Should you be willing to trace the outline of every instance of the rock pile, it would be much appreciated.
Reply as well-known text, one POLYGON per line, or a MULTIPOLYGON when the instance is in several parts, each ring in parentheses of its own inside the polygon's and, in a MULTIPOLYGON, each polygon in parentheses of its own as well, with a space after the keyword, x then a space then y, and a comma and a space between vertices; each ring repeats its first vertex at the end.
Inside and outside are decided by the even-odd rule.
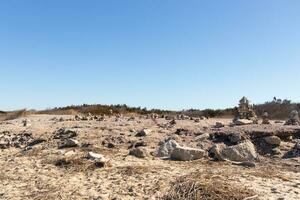
POLYGON ((290 115, 289 119, 286 121, 284 125, 300 125, 299 115, 298 111, 294 110, 293 110, 290 115))
POLYGON ((265 112, 262 117, 262 124, 271 124, 269 118, 269 114, 266 112, 265 112))
POLYGON ((11 133, 7 131, 3 131, 5 132, 0 133, 0 149, 6 149, 12 147, 19 148, 23 148, 27 146, 28 144, 34 140, 31 133, 25 132, 21 132, 21 133, 16 135, 11 133))
POLYGON ((72 138, 75 138, 77 136, 77 132, 69 129, 61 128, 55 132, 54 133, 53 139, 55 139, 59 140, 58 143, 58 147, 59 149, 68 148, 78 147, 79 146, 79 142, 76 140, 72 138))
POLYGON ((234 120, 234 123, 238 125, 242 125, 239 123, 238 124, 235 122, 239 122, 239 120, 249 120, 253 122, 251 123, 257 123, 258 119, 257 120, 257 116, 251 106, 249 100, 245 97, 244 97, 239 101, 239 105, 237 114, 234 120))

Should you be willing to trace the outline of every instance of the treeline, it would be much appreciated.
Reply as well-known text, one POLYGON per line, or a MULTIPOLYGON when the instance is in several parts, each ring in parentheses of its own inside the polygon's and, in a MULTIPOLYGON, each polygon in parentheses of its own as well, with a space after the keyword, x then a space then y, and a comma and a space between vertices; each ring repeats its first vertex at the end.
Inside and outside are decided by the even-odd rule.
POLYGON ((300 103, 292 103, 291 100, 283 99, 285 100, 277 99, 275 96, 274 99, 272 101, 266 102, 262 104, 258 104, 253 106, 254 110, 258 116, 262 116, 264 112, 267 112, 268 113, 270 118, 273 119, 284 119, 288 118, 291 112, 291 111, 295 110, 299 111, 300 109, 300 103))
POLYGON ((120 105, 103 105, 99 104, 93 105, 84 104, 82 105, 75 106, 75 105, 64 107, 59 107, 36 112, 39 114, 86 114, 90 113, 94 115, 103 115, 101 114, 110 115, 112 111, 113 114, 140 114, 142 115, 154 113, 161 114, 171 114, 172 112, 170 111, 155 109, 148 110, 147 108, 135 107, 131 107, 124 104, 120 105))
MULTIPOLYGON (((75 105, 64 107, 59 107, 51 109, 40 111, 36 111, 33 113, 44 114, 55 114, 59 115, 64 114, 68 114, 72 115, 77 114, 86 114, 90 113, 94 115, 99 115, 103 114, 110 115, 111 111, 115 114, 140 114, 142 115, 154 113, 158 114, 171 115, 183 114, 192 117, 198 117, 202 116, 211 118, 216 117, 234 117, 237 113, 237 107, 224 109, 206 109, 204 110, 192 109, 175 112, 175 111, 162 110, 158 109, 150 109, 138 107, 131 107, 124 104, 120 105, 106 105, 98 104, 92 105, 84 104, 75 106, 75 105)), ((253 108, 259 118, 266 112, 268 112, 270 119, 286 119, 289 115, 292 110, 300 110, 300 103, 294 103, 286 99, 282 100, 274 97, 274 99, 261 104, 254 104, 253 108)))
MULTIPOLYGON (((268 101, 264 103, 260 104, 255 104, 254 103, 253 108, 258 117, 262 117, 262 116, 266 111, 269 115, 270 119, 284 119, 288 118, 291 112, 291 111, 295 110, 300 111, 300 103, 294 103, 290 100, 284 99, 285 100, 277 99, 275 96, 272 101, 268 101)), ((222 109, 213 110, 215 109, 210 109, 200 110, 192 109, 181 112, 189 116, 197 117, 195 116, 216 117, 234 117, 237 113, 237 107, 234 108, 222 109)))

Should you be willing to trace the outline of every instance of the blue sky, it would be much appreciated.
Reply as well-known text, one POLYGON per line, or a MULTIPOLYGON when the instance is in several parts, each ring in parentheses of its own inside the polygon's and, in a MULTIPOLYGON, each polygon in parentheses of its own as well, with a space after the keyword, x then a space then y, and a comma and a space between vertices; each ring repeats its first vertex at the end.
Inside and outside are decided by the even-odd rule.
POLYGON ((0 110, 11 110, 23 108, 41 109, 51 107, 87 103, 122 104, 152 108, 172 109, 199 108, 221 108, 234 106, 242 95, 248 96, 254 104, 270 100, 274 96, 300 102, 300 87, 299 83, 300 71, 300 1, 296 0, 217 0, 55 0, 48 1, 32 0, 9 0, 0 2, 0 91, 0 110))

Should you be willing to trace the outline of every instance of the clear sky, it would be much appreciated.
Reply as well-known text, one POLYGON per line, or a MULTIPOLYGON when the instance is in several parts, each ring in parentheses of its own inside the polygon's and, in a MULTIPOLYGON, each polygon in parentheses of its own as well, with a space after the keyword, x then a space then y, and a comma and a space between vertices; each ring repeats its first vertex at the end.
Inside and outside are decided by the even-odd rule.
POLYGON ((79 0, 2 0, 0 4, 0 91, 0 110, 10 110, 24 108, 41 109, 51 107, 85 103, 124 104, 152 108, 174 109, 195 108, 222 108, 236 105, 239 98, 245 95, 255 104, 277 97, 300 101, 300 0, 79 0))

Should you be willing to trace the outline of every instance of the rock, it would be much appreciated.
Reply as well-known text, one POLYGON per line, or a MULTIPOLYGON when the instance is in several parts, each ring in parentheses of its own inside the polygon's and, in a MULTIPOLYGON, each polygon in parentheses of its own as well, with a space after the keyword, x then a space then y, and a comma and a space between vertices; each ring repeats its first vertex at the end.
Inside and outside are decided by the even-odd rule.
POLYGON ((215 144, 210 151, 211 155, 217 160, 227 160, 240 162, 249 161, 255 161, 258 157, 254 144, 251 141, 247 140, 237 145, 231 146, 227 146, 223 144, 215 144))
POLYGON ((68 158, 71 157, 75 157, 77 155, 76 151, 72 150, 70 151, 68 151, 64 153, 64 156, 68 158))
POLYGON ((243 162, 235 162, 232 164, 245 167, 256 167, 256 164, 253 162, 249 161, 245 161, 243 162))
POLYGON ((115 148, 117 146, 113 143, 109 142, 107 145, 107 148, 115 148))
POLYGON ((189 131, 190 130, 184 129, 177 129, 175 133, 177 135, 181 135, 179 136, 184 135, 188 135, 189 131))
POLYGON ((178 146, 176 147, 175 147, 171 155, 171 159, 174 160, 183 161, 187 161, 196 160, 202 158, 206 156, 206 152, 204 150, 200 149, 186 147, 182 147, 178 146))
POLYGON ((257 121, 257 116, 254 111, 252 105, 250 105, 250 101, 245 97, 243 97, 239 102, 238 110, 237 116, 236 114, 234 122, 235 121, 239 119, 244 119, 251 120, 251 121, 256 123, 257 121))
POLYGON ((300 151, 300 142, 296 143, 293 149, 296 150, 300 151))
POLYGON ((31 126, 30 121, 31 120, 25 119, 22 121, 24 127, 31 126))
POLYGON ((88 152, 87 157, 88 159, 102 162, 106 162, 107 161, 103 155, 102 154, 98 154, 93 152, 88 152))
POLYGON ((108 162, 108 161, 103 155, 91 152, 90 152, 87 154, 87 158, 93 161, 94 161, 94 163, 95 167, 100 168, 102 168, 106 166, 108 162))
POLYGON ((242 135, 239 133, 231 133, 228 137, 228 138, 231 143, 236 144, 242 140, 242 135))
POLYGON ((67 139, 65 140, 60 143, 58 148, 61 149, 65 148, 69 148, 78 147, 79 146, 79 142, 77 140, 71 139, 67 139))
POLYGON ((252 120, 244 119, 238 119, 234 121, 234 124, 237 125, 248 125, 253 124, 253 121, 252 120))
POLYGON ((286 121, 284 125, 300 125, 299 114, 297 110, 293 110, 290 115, 289 119, 286 121))
POLYGON ((158 149, 155 151, 154 155, 158 157, 170 157, 175 147, 178 147, 179 145, 176 141, 171 139, 168 139, 162 142, 160 142, 158 149))
POLYGON ((147 143, 144 141, 134 141, 136 142, 131 142, 131 146, 130 144, 129 148, 134 148, 143 147, 147 146, 147 143))
POLYGON ((6 132, 2 132, 2 133, 0 136, 0 149, 6 149, 11 147, 20 148, 26 147, 30 142, 34 140, 31 133, 26 132, 22 132, 18 134, 15 135, 5 131, 6 132))
POLYGON ((210 134, 208 133, 204 133, 200 135, 195 138, 195 140, 200 142, 201 141, 208 140, 210 138, 210 134))
POLYGON ((200 118, 198 118, 194 119, 195 124, 196 123, 199 123, 200 122, 200 118))
POLYGON ((213 127, 217 128, 221 128, 226 126, 224 124, 220 122, 216 122, 215 126, 213 127))
POLYGON ((279 137, 275 136, 267 136, 269 137, 265 137, 264 139, 266 143, 272 145, 276 146, 280 146, 281 142, 281 139, 279 137))
POLYGON ((134 157, 140 158, 144 158, 148 156, 148 154, 147 149, 142 147, 138 147, 138 148, 131 149, 129 153, 129 155, 136 156, 134 157))
POLYGON ((143 137, 147 136, 151 134, 151 130, 149 129, 144 129, 142 130, 136 134, 136 137, 143 137))
POLYGON ((77 136, 77 132, 75 131, 63 128, 60 129, 55 132, 54 133, 54 139, 68 139, 73 138, 77 136))
POLYGON ((269 114, 266 112, 265 112, 262 117, 262 124, 271 124, 270 120, 269 119, 269 114))
POLYGON ((201 141, 197 144, 197 148, 198 146, 201 150, 202 149, 206 151, 210 151, 208 150, 211 149, 214 144, 212 141, 208 140, 203 140, 205 141, 201 141))
POLYGON ((40 144, 46 141, 45 139, 39 138, 40 139, 36 139, 29 143, 28 144, 27 146, 29 147, 30 145, 31 147, 36 145, 39 144, 40 144))
POLYGON ((176 125, 177 123, 175 119, 172 120, 168 123, 171 125, 176 125))
POLYGON ((300 142, 297 142, 293 148, 288 152, 284 155, 284 158, 291 158, 300 157, 300 142))

